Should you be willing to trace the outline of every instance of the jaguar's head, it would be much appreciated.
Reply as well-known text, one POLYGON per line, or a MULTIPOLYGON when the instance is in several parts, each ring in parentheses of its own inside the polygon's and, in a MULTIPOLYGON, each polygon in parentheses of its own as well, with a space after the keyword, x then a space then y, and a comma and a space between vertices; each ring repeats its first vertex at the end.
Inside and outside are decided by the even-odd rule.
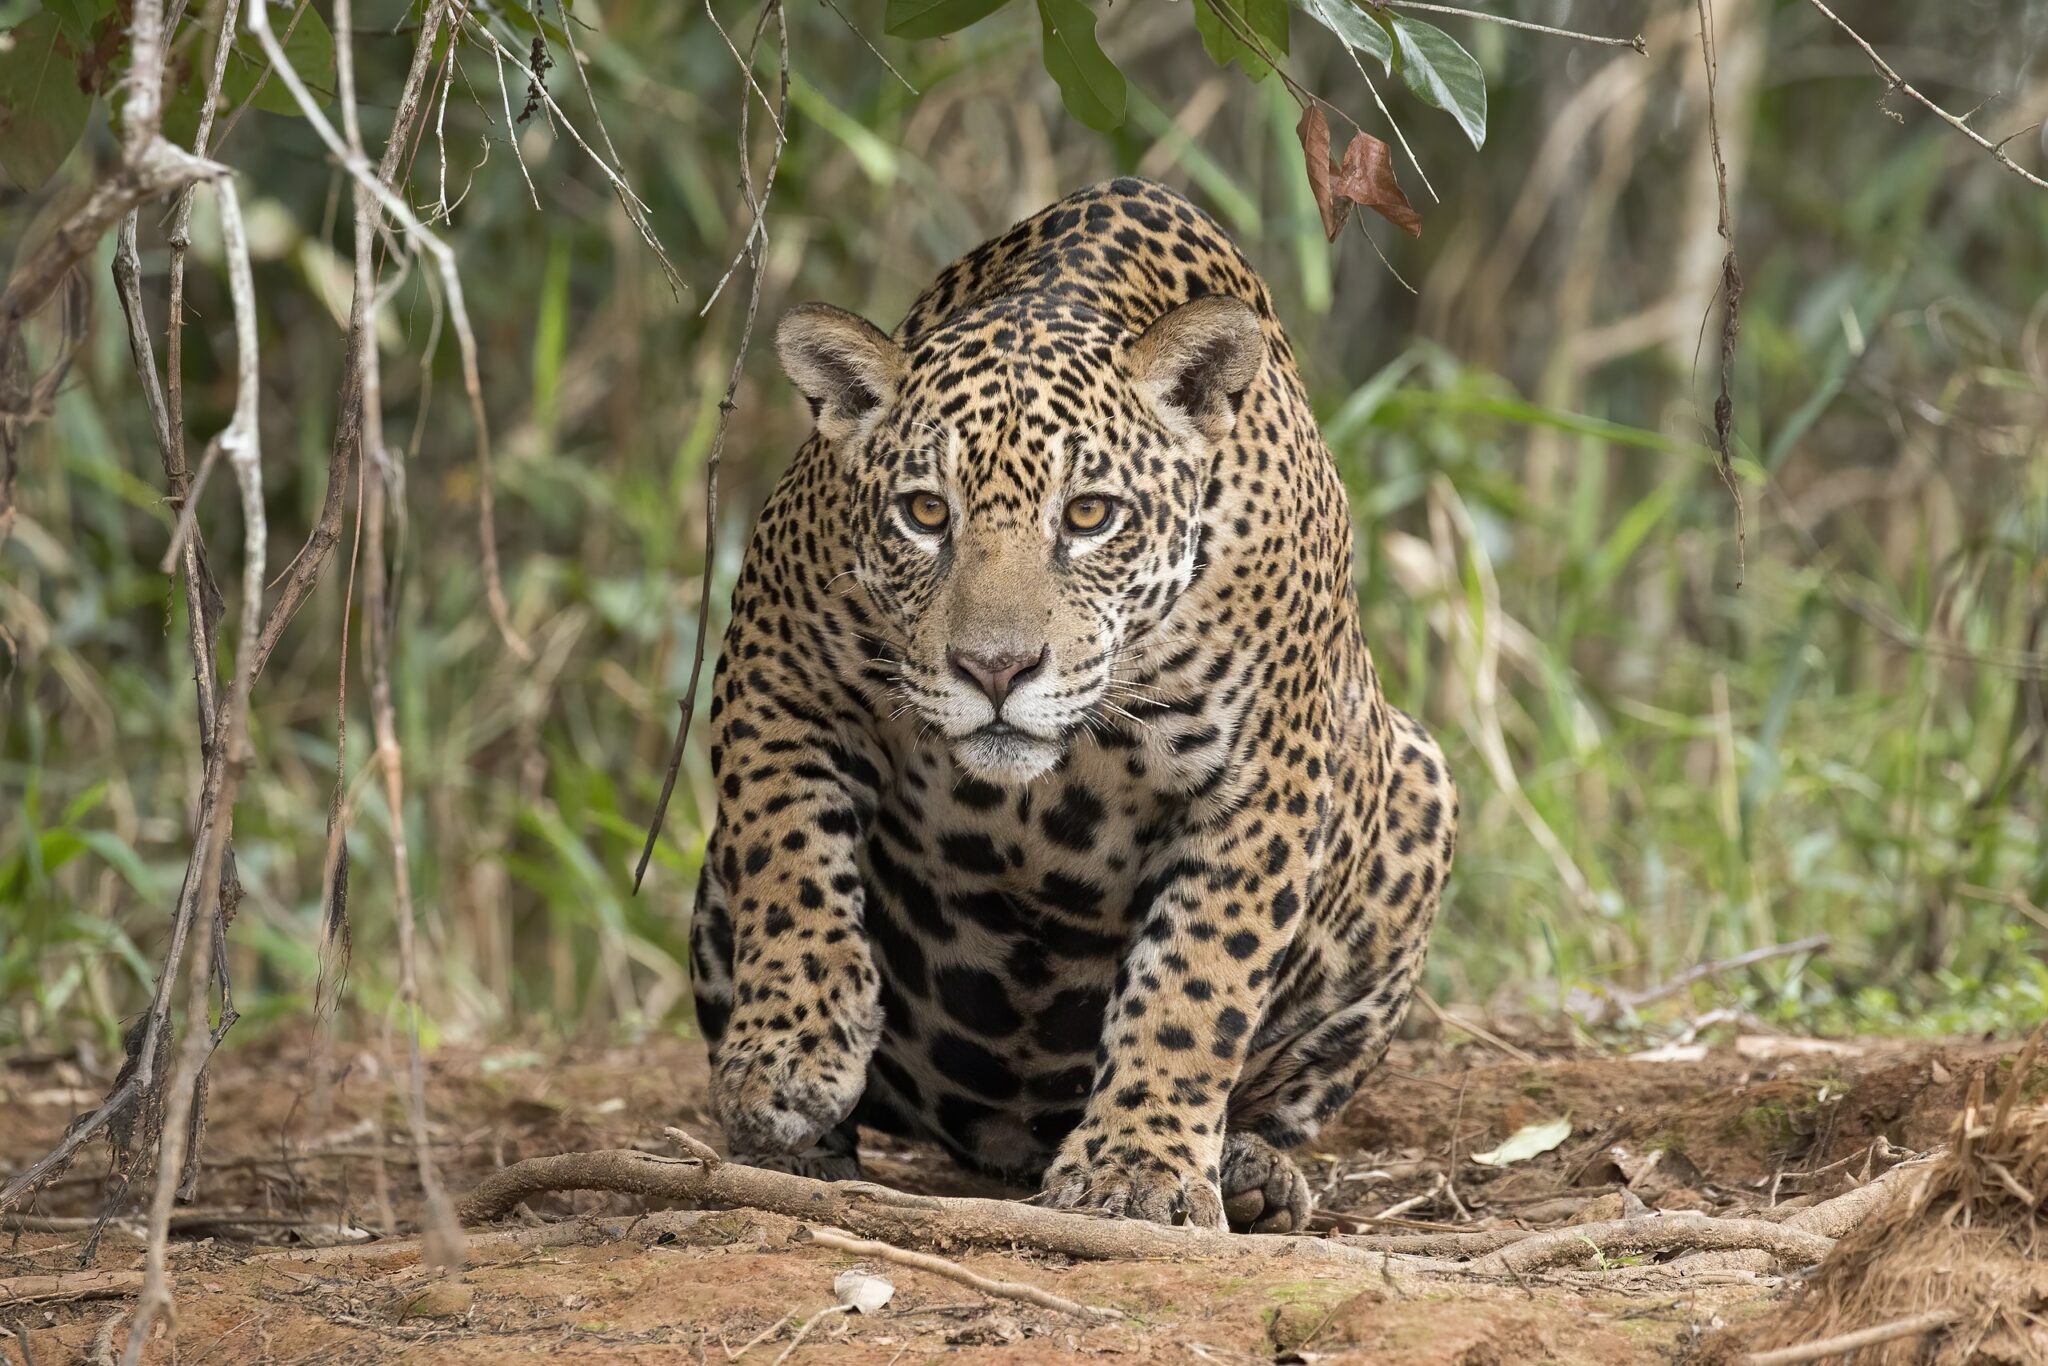
POLYGON ((1216 445, 1232 430, 1241 398, 1265 365, 1267 346, 1255 312, 1238 299, 1209 295, 1169 311, 1136 336, 1112 319, 1069 301, 1010 299, 979 308, 902 346, 855 315, 823 305, 802 305, 783 318, 776 340, 783 367, 803 393, 853 495, 846 502, 857 580, 883 619, 874 625, 899 708, 943 734, 963 771, 987 781, 1025 783, 1054 767, 1077 731, 1139 696, 1118 674, 1130 652, 1164 620, 1198 572, 1203 506, 1216 445))

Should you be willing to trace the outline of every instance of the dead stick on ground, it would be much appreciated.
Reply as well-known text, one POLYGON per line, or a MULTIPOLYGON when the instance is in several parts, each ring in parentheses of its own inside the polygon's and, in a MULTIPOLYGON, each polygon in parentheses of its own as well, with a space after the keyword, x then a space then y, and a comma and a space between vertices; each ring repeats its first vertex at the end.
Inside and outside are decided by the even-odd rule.
POLYGON ((87 1358, 91 1366, 115 1366, 116 1359, 113 1350, 114 1336, 123 1316, 123 1311, 117 1309, 102 1322, 93 1339, 87 1358))
POLYGON ((775 1359, 773 1366, 782 1366, 804 1341, 813 1327, 828 1316, 850 1312, 854 1307, 845 1303, 825 1308, 807 1318, 799 1328, 791 1341, 775 1359))
POLYGON ((994 1297, 1018 1301, 1083 1318, 1115 1321, 1126 1316, 1119 1310, 1081 1304, 1025 1283, 993 1280, 947 1259, 903 1249, 884 1242, 856 1238, 834 1228, 811 1227, 805 1231, 809 1239, 822 1246, 862 1256, 877 1258, 945 1277, 994 1297))
POLYGON ((95 1270, 60 1274, 33 1274, 0 1279, 0 1305, 55 1302, 122 1297, 134 1293, 141 1288, 144 1279, 141 1271, 95 1270))
POLYGON ((1752 1354, 1743 1359, 1746 1366, 1790 1366, 1848 1354, 1864 1348, 1930 1332, 1954 1322, 1961 1315, 1953 1309, 1937 1309, 1897 1321, 1796 1346, 1752 1354))

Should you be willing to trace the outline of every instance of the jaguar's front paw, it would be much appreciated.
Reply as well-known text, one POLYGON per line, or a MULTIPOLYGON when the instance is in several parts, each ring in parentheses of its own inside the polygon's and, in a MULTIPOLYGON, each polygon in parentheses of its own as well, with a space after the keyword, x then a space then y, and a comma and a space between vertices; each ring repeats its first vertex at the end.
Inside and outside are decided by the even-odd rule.
POLYGON ((1224 1209, 1217 1184, 1193 1163, 1170 1154, 1151 1152, 1134 1143, 1105 1143, 1084 1137, 1078 1130, 1045 1173, 1044 1192, 1053 1208, 1091 1210, 1170 1225, 1186 1224, 1215 1229, 1225 1227, 1224 1209))
POLYGON ((862 1171, 857 1150, 858 1136, 856 1127, 849 1120, 828 1131, 816 1146, 796 1152, 765 1153, 734 1149, 728 1159, 735 1163, 827 1181, 856 1181, 861 1179, 862 1171))
POLYGON ((714 1070, 713 1105, 734 1153, 793 1154, 811 1149, 852 1112, 864 1088, 866 1063, 844 1051, 829 1054, 821 1048, 805 1053, 788 1037, 753 1048, 722 1048, 714 1070))
POLYGON ((1222 1169, 1222 1186, 1227 1217, 1233 1231, 1259 1233, 1295 1233, 1305 1231, 1313 1202, 1307 1181, 1294 1161, 1262 1137, 1241 1130, 1227 1134, 1222 1169))

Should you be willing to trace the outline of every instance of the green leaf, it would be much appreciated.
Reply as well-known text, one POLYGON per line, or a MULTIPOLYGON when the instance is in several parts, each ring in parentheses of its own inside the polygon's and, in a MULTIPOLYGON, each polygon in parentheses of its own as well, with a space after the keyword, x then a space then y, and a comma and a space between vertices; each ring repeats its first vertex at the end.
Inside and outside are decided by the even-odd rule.
POLYGON ((1260 81, 1271 71, 1259 48, 1240 39, 1239 32, 1246 29, 1262 41, 1266 50, 1284 54, 1288 51, 1287 0, 1193 0, 1196 26, 1206 51, 1219 67, 1235 61, 1251 80, 1260 81))
POLYGON ((887 0, 883 30, 891 36, 916 40, 936 38, 961 30, 989 16, 1006 4, 1009 0, 887 0))
POLYGON ((1484 75, 1478 63, 1457 41, 1439 29, 1396 14, 1390 18, 1400 56, 1402 76, 1411 90, 1427 103, 1452 114, 1476 149, 1484 145, 1487 103, 1484 75))
POLYGON ((98 3, 93 0, 43 0, 43 10, 56 18, 65 36, 76 51, 88 50, 92 44, 92 29, 99 19, 111 6, 98 3))
MULTIPOLYGON (((290 65, 323 106, 335 93, 335 40, 326 22, 311 4, 306 4, 293 27, 291 17, 280 17, 274 21, 290 65), (287 26, 291 29, 289 37, 283 36, 287 26)), ((237 105, 248 98, 268 64, 259 45, 247 34, 238 38, 224 78, 223 99, 237 105)), ((254 97, 256 109, 298 116, 302 111, 282 81, 273 76, 254 97)))
POLYGON ((82 137, 93 105, 93 97, 78 86, 78 52, 65 34, 65 23, 45 9, 0 36, 0 167, 22 190, 37 191, 55 174, 82 137))
POLYGON ((1355 54, 1362 53, 1377 58, 1389 76, 1393 73, 1394 43, 1389 30, 1376 18, 1360 10, 1349 0, 1292 0, 1297 7, 1336 36, 1355 54))
POLYGON ((1122 124, 1125 114, 1126 88, 1124 76, 1102 50, 1095 37, 1095 16, 1084 0, 1036 0, 1043 24, 1043 66, 1059 86, 1067 109, 1085 125, 1099 132, 1108 132, 1122 124))
MULTIPOLYGON (((253 93, 257 110, 297 117, 303 113, 283 82, 274 73, 266 81, 262 78, 270 66, 255 37, 242 32, 230 54, 223 77, 221 107, 216 119, 215 136, 229 111, 249 103, 253 93)), ((273 15, 273 25, 290 63, 317 102, 324 106, 335 93, 335 46, 331 30, 310 3, 296 13, 296 27, 290 14, 273 15)), ((166 137, 182 146, 192 146, 205 93, 202 79, 189 79, 168 92, 162 125, 166 137)))

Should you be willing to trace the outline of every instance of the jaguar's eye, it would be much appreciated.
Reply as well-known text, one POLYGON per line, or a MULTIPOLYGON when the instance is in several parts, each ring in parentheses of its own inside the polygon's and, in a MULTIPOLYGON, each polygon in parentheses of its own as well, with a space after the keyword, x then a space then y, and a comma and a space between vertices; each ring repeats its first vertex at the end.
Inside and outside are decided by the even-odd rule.
POLYGON ((1073 499, 1066 505, 1064 519, 1067 529, 1077 534, 1092 534, 1104 530, 1110 523, 1116 504, 1114 499, 1098 495, 1084 495, 1073 499))
POLYGON ((900 502, 905 515, 914 526, 929 532, 939 532, 946 527, 949 517, 949 509, 945 500, 937 494, 929 492, 915 492, 903 496, 900 502))

